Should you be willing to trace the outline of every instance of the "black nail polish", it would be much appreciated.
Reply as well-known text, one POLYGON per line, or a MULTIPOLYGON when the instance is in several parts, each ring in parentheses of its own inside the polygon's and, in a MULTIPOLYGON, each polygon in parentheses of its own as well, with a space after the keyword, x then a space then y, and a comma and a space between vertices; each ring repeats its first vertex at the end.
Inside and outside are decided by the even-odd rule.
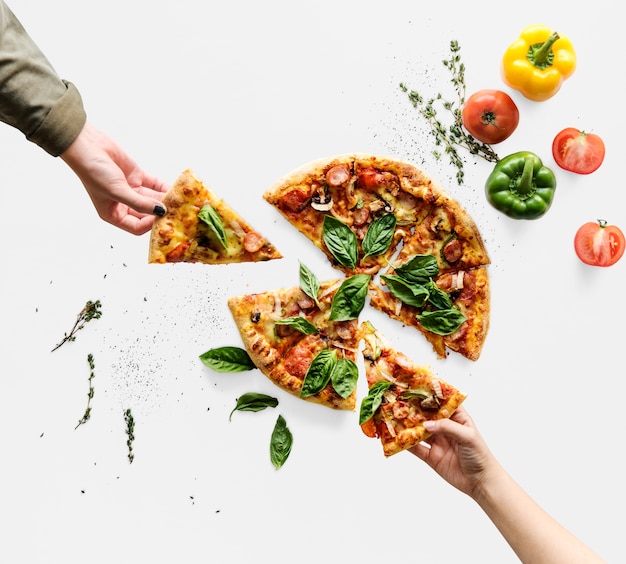
POLYGON ((161 217, 165 215, 166 211, 165 207, 159 204, 158 204, 154 206, 153 213, 155 215, 161 217))

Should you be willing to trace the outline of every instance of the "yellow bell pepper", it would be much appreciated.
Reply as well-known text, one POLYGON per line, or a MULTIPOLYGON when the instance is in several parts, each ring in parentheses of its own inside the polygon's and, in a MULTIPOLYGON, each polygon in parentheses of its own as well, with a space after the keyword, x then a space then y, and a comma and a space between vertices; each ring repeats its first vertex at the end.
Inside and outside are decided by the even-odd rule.
POLYGON ((576 67, 576 55, 572 44, 569 39, 555 32, 545 25, 533 24, 523 29, 519 37, 508 47, 503 56, 501 69, 504 82, 513 89, 517 90, 527 98, 534 101, 544 101, 555 95, 561 87, 563 82, 572 75, 576 67))

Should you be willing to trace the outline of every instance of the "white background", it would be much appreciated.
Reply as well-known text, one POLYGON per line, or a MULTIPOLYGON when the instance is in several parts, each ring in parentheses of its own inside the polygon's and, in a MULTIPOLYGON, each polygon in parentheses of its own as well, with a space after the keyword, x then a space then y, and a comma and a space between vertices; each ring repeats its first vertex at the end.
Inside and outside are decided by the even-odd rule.
POLYGON ((277 177, 314 158, 349 152, 370 152, 411 160, 440 182, 475 217, 491 256, 492 326, 480 360, 437 359, 422 336, 367 309, 364 314, 410 356, 469 394, 466 405, 498 459, 541 505, 610 562, 625 561, 622 514, 625 501, 622 404, 626 391, 623 363, 626 259, 609 269, 585 267, 573 253, 573 236, 580 224, 601 218, 626 229, 624 172, 623 33, 615 2, 553 4, 529 0, 520 8, 504 9, 502 2, 252 2, 142 1, 14 0, 9 3, 61 76, 78 84, 91 121, 120 143, 144 168, 170 182, 188 167, 278 246, 285 258, 270 263, 226 266, 147 265, 148 236, 133 237, 99 220, 80 182, 60 160, 52 158, 8 126, 0 127, 0 169, 2 228, 0 379, 0 561, 13 563, 196 562, 248 563, 258 558, 275 562, 517 562, 516 556, 474 503, 407 452, 385 460, 379 444, 360 433, 356 413, 336 412, 283 394, 258 372, 219 375, 203 366, 197 357, 212 347, 241 344, 226 305, 228 295, 297 285, 299 259, 324 280, 337 275, 320 253, 260 198, 277 177), (522 120, 513 137, 495 148, 500 155, 532 149, 558 174, 558 189, 553 206, 545 217, 531 222, 511 220, 488 206, 482 186, 493 165, 466 155, 466 184, 459 187, 447 159, 436 161, 427 126, 397 85, 402 81, 429 98, 440 91, 453 100, 449 73, 442 64, 453 38, 460 42, 468 93, 483 88, 503 88, 518 102, 522 120), (528 102, 501 82, 498 63, 505 48, 529 23, 544 23, 572 39, 579 66, 554 99, 540 103, 528 102), (569 125, 602 135, 608 151, 600 170, 583 178, 556 167, 550 152, 553 135, 569 125), (269 459, 269 437, 278 413, 283 415, 295 438, 286 466, 276 472, 269 459), (88 324, 75 341, 51 353, 87 300, 101 300, 103 317, 88 324), (272 394, 280 400, 276 409, 228 416, 238 396, 250 390, 272 394), (89 352, 95 356, 91 421, 74 430, 87 405, 89 352), (123 411, 130 407, 135 419, 134 463, 128 462, 123 411))

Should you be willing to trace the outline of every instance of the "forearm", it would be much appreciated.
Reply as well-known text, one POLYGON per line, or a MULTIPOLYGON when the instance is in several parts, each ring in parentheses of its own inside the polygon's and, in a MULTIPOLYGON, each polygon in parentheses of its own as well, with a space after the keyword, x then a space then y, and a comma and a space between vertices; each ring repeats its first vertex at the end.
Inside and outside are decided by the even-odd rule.
POLYGON ((62 80, 5 3, 0 0, 0 120, 20 130, 30 140, 54 156, 61 154, 76 137, 84 125, 86 117, 80 94, 72 84, 62 80))
POLYGON ((589 548, 548 514, 500 467, 496 467, 490 470, 490 477, 483 482, 485 485, 473 497, 500 532, 523 563, 560 564, 567 562, 581 564, 605 562, 589 548))

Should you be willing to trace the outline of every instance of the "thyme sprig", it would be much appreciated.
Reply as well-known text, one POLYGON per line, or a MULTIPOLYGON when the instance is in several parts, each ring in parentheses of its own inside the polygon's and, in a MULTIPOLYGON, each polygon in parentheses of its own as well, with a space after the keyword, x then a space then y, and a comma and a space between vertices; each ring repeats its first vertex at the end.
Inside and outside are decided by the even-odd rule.
MULTIPOLYGON (((476 155, 490 162, 499 162, 499 157, 490 145, 478 141, 464 128, 462 118, 462 109, 465 103, 466 90, 465 79, 465 66, 461 59, 460 52, 460 44, 454 39, 450 43, 450 58, 442 61, 443 65, 450 71, 452 83, 456 93, 456 101, 446 100, 440 92, 434 97, 427 99, 416 91, 408 88, 404 83, 400 83, 401 90, 406 93, 411 103, 427 121, 430 127, 431 133, 435 138, 435 147, 443 147, 444 153, 448 155, 450 163, 457 169, 456 178, 459 185, 463 184, 464 178, 464 162, 456 148, 466 149, 470 154, 476 155), (441 121, 437 110, 439 106, 448 113, 452 120, 451 124, 446 125, 441 121)), ((436 148, 432 154, 439 160, 443 154, 436 148)))
POLYGON ((95 365, 92 353, 89 353, 87 358, 90 369, 90 375, 88 380, 89 384, 88 397, 87 405, 83 416, 78 422, 75 428, 76 429, 81 425, 85 423, 90 419, 91 411, 91 401, 94 396, 94 388, 92 384, 93 379, 95 376, 95 365))
POLYGON ((76 340, 76 334, 79 330, 83 329, 86 324, 93 319, 98 319, 102 316, 101 307, 101 302, 97 299, 95 302, 87 301, 85 305, 78 315, 75 323, 70 332, 64 334, 64 338, 50 351, 53 352, 63 345, 64 343, 74 341, 76 340))
POLYGON ((128 456, 129 463, 132 463, 134 459, 133 444, 135 439, 134 432, 135 422, 130 408, 124 411, 124 417, 126 424, 126 431, 127 439, 126 443, 128 450, 128 456))

